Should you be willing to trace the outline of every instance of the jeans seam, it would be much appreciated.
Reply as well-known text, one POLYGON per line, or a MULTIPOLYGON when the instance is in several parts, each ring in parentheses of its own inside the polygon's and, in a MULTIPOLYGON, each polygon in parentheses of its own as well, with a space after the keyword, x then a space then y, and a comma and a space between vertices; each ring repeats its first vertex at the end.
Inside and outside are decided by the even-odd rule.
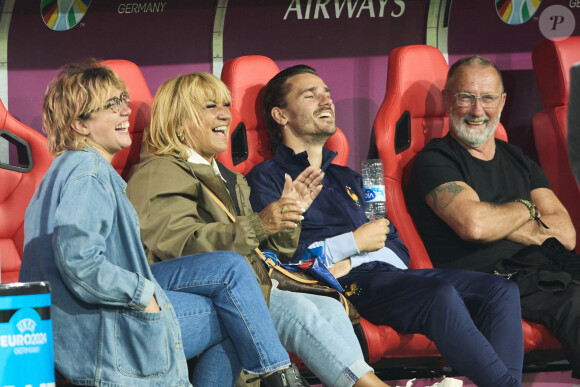
POLYGON ((269 365, 265 365, 265 360, 262 353, 263 349, 255 340, 253 330, 248 325, 246 317, 241 312, 237 300, 230 291, 229 283, 225 282, 209 282, 186 285, 180 283, 181 286, 172 288, 167 290, 180 292, 186 289, 211 285, 220 285, 224 286, 228 295, 239 314, 254 345, 254 347, 259 359, 260 366, 263 372, 257 372, 257 370, 245 370, 251 373, 267 373, 271 371, 276 370, 285 365, 289 364, 289 362, 283 361, 269 365))
MULTIPOLYGON (((306 333, 316 344, 321 344, 321 343, 316 336, 312 335, 308 329, 305 329, 305 325, 303 324, 299 321, 295 321, 294 324, 298 324, 306 333)), ((331 354, 334 360, 339 360, 338 357, 331 352, 329 351, 325 351, 330 354, 331 354)), ((341 374, 345 373, 349 366, 345 366, 343 370, 342 369, 341 374)), ((288 321, 285 314, 280 314, 284 317, 280 320, 288 321)), ((339 376, 333 383, 340 378, 340 374, 339 376)), ((338 364, 342 363, 337 361, 338 364)), ((322 347, 322 345, 319 346, 322 347)))
POLYGON ((236 299, 230 291, 229 286, 228 284, 225 284, 226 291, 232 302, 238 311, 238 312, 241 317, 254 345, 258 354, 262 368, 266 368, 268 367, 264 367, 264 359, 262 355, 262 349, 259 347, 254 338, 254 335, 248 324, 244 315, 242 314, 238 305, 238 301, 236 299))

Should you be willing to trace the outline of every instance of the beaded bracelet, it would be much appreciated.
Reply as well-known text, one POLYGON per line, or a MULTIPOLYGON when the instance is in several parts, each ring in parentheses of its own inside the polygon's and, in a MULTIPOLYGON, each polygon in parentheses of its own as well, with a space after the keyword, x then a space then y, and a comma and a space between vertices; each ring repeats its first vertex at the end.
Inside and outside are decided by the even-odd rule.
POLYGON ((530 216, 528 220, 535 220, 539 222, 544 228, 549 229, 549 227, 541 220, 539 216, 538 217, 539 212, 537 208, 534 203, 528 200, 522 199, 516 199, 515 202, 518 202, 524 204, 528 209, 530 213, 530 216))

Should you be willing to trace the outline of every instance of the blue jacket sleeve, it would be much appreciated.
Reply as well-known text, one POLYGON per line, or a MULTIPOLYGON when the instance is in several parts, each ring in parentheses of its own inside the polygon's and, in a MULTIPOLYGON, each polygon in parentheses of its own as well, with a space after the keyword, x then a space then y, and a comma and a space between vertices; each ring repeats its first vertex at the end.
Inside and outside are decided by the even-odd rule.
POLYGON ((68 288, 78 297, 87 303, 114 306, 126 306, 141 310, 145 308, 153 296, 155 286, 153 282, 138 274, 113 263, 113 259, 119 261, 124 257, 109 257, 106 240, 112 234, 116 232, 115 227, 117 219, 115 201, 111 186, 90 175, 84 175, 68 182, 61 195, 55 216, 56 222, 53 243, 57 268, 68 288))
POLYGON ((392 250, 405 264, 408 267, 410 263, 410 257, 408 249, 400 238, 397 230, 394 224, 390 223, 389 228, 390 230, 385 243, 385 247, 386 247, 392 250))

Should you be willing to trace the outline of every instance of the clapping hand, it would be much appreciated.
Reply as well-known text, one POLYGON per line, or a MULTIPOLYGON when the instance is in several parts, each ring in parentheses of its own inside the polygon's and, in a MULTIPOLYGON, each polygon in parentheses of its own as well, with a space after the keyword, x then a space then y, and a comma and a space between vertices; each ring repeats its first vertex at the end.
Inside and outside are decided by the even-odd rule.
MULTIPOLYGON (((324 177, 324 173, 319 169, 309 166, 296 177, 292 183, 292 190, 287 190, 285 185, 284 190, 282 194, 282 198, 287 197, 293 197, 300 202, 301 206, 304 210, 308 209, 314 200, 321 191, 323 187, 320 183, 324 177)), ((286 184, 290 176, 286 175, 286 184)))
POLYGON ((321 182, 324 176, 321 170, 312 167, 308 167, 293 181, 287 173, 285 176, 285 183, 280 199, 270 204, 258 213, 267 234, 271 235, 285 229, 294 229, 303 218, 302 214, 309 208, 313 201, 320 192, 322 188, 321 182))

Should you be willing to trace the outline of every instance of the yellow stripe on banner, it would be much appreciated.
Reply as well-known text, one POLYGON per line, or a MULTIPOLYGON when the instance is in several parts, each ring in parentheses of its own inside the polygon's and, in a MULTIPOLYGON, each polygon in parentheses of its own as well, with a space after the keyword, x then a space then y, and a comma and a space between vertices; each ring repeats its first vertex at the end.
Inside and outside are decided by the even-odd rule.
POLYGON ((502 17, 503 20, 507 23, 509 20, 512 14, 513 10, 513 2, 510 2, 507 8, 502 17))
POLYGON ((47 24, 51 29, 55 26, 58 16, 58 9, 53 12, 48 21, 47 24))
POLYGON ((82 0, 76 0, 76 3, 78 8, 82 14, 85 14, 88 8, 84 3, 82 0))

